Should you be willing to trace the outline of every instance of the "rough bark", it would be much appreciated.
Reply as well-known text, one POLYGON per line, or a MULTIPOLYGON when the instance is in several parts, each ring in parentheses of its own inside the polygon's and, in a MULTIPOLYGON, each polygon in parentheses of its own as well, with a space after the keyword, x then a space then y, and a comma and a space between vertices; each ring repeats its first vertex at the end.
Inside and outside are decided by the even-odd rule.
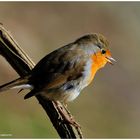
MULTIPOLYGON (((27 55, 16 42, 13 38, 3 26, 1 24, 0 29, 0 53, 14 69, 21 77, 26 75, 31 72, 32 69, 35 65, 31 59, 27 55)), ((82 134, 80 128, 76 128, 67 123, 64 122, 64 119, 58 111, 52 101, 47 100, 42 97, 41 95, 37 95, 36 98, 39 102, 49 117, 60 138, 82 138, 82 134)))

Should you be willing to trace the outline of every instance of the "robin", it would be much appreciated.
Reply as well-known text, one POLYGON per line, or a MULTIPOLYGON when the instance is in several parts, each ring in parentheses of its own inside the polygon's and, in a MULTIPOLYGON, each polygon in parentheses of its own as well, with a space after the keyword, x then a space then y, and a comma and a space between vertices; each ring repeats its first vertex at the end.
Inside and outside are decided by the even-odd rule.
POLYGON ((24 77, 19 78, 11 82, 4 85, 0 86, 0 91, 19 88, 23 89, 27 88, 32 90, 26 95, 25 95, 24 99, 27 99, 38 94, 40 94, 46 98, 55 102, 59 101, 65 103, 72 101, 79 95, 81 91, 91 83, 94 78, 95 74, 100 68, 104 67, 107 62, 111 64, 115 61, 111 56, 111 53, 109 49, 109 44, 107 40, 104 36, 100 34, 94 33, 95 34, 90 34, 83 36, 75 41, 54 51, 47 55, 42 59, 39 62, 33 69, 30 74, 24 77))
POLYGON ((27 99, 35 95, 33 91, 37 91, 38 94, 42 94, 42 95, 50 100, 56 101, 67 102, 74 100, 80 93, 83 89, 91 83, 94 78, 95 74, 100 68, 104 67, 107 62, 111 64, 113 64, 114 59, 111 57, 111 53, 108 47, 109 45, 108 41, 107 40, 103 35, 94 33, 96 34, 92 34, 86 35, 69 44, 58 49, 45 56, 34 68, 30 74, 24 77, 20 78, 8 83, 1 86, 0 87, 0 91, 4 91, 4 90, 20 88, 24 89, 26 88, 32 90, 23 99, 27 99))

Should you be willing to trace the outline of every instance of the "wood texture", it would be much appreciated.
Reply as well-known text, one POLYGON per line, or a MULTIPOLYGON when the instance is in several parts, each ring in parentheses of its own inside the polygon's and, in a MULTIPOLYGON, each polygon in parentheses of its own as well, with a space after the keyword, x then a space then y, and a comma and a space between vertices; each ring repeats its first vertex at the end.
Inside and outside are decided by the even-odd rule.
MULTIPOLYGON (((3 26, 1 24, 0 29, 0 54, 5 58, 18 74, 22 77, 30 73, 32 69, 35 65, 33 62, 15 41, 13 38, 3 26)), ((80 128, 75 128, 69 124, 64 123, 64 119, 55 107, 55 106, 52 102, 41 97, 41 95, 37 95, 36 98, 45 111, 49 117, 60 138, 83 138, 80 128)))

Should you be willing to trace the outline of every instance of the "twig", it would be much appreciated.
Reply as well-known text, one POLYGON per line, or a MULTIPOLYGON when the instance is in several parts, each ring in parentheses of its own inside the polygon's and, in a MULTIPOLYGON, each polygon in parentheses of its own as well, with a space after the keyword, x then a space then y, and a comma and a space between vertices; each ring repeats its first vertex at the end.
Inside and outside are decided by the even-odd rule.
MULTIPOLYGON (((35 65, 33 62, 15 41, 11 35, 8 32, 1 24, 0 26, 0 53, 9 63, 21 77, 22 77, 29 74, 35 65)), ((54 127, 61 138, 81 138, 83 137, 80 129, 79 128, 75 128, 77 132, 74 131, 72 126, 69 124, 64 123, 64 119, 55 107, 52 101, 47 100, 42 97, 41 95, 37 95, 36 97, 39 102, 45 111, 48 115, 54 127)))

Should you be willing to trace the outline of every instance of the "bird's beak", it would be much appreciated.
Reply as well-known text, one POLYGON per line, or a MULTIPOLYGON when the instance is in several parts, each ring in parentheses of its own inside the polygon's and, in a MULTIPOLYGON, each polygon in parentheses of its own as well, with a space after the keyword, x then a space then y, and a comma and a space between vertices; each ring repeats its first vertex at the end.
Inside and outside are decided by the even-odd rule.
POLYGON ((106 57, 108 63, 113 64, 111 65, 115 64, 113 63, 117 61, 113 58, 109 56, 106 57))

